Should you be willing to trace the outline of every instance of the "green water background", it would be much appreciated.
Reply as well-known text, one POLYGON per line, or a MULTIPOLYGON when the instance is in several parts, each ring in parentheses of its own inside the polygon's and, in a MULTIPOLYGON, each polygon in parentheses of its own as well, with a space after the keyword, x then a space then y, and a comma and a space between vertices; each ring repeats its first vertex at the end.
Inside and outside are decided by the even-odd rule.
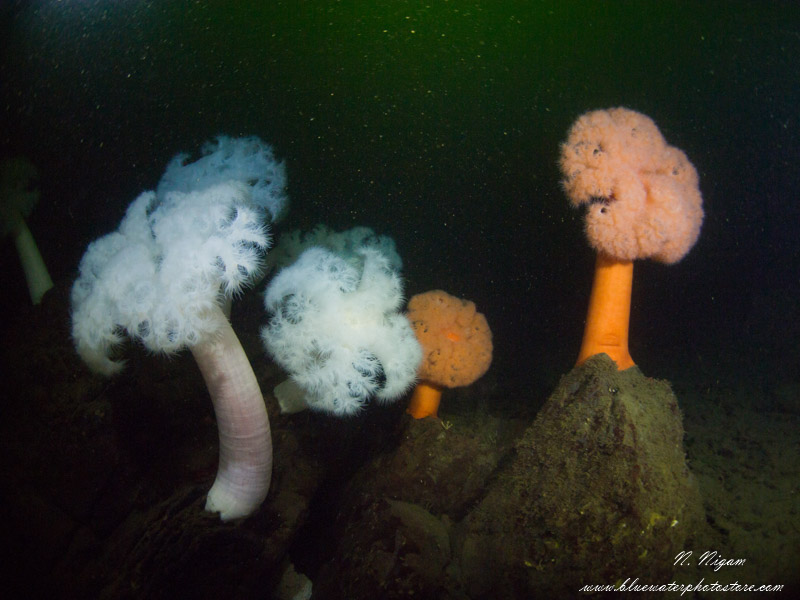
MULTIPOLYGON (((168 159, 180 151, 193 151, 215 134, 256 134, 273 144, 288 164, 291 210, 276 232, 324 223, 336 230, 363 224, 396 238, 410 294, 438 287, 475 300, 496 333, 495 377, 520 391, 536 385, 530 373, 561 373, 571 365, 578 347, 594 258, 583 237, 580 214, 570 209, 559 187, 558 152, 570 123, 585 110, 622 105, 651 115, 669 142, 683 149, 699 169, 707 216, 699 243, 678 266, 637 265, 631 345, 636 360, 649 371, 723 347, 748 350, 794 334, 785 313, 753 316, 754 306, 765 293, 796 298, 800 261, 796 231, 800 223, 799 128, 800 86, 800 13, 793 2, 657 2, 390 1, 178 2, 8 2, 1 9, 2 155, 25 154, 41 168, 43 200, 30 221, 56 282, 69 286, 87 243, 116 227, 128 203, 144 189, 154 188, 168 159)), ((2 303, 10 309, 26 301, 12 247, 5 245, 0 265, 9 283, 2 303)))

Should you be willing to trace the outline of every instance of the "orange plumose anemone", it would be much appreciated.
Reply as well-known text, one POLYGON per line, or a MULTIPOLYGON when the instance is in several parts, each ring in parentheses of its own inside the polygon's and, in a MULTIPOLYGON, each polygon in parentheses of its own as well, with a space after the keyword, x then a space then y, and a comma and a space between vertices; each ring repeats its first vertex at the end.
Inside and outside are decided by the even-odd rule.
POLYGON ((420 378, 411 399, 407 412, 417 419, 437 415, 442 389, 469 385, 487 372, 492 360, 492 334, 485 317, 477 311, 473 302, 457 298, 439 289, 416 295, 409 300, 407 316, 423 349, 423 360, 418 373, 420 378))
POLYGON ((588 316, 578 364, 603 351, 610 356, 621 371, 634 365, 628 349, 628 331, 634 259, 651 258, 669 265, 681 260, 697 241, 703 218, 702 201, 697 171, 682 151, 667 144, 654 122, 647 116, 625 108, 590 111, 577 119, 570 129, 567 141, 562 145, 560 165, 564 178, 562 184, 571 204, 576 207, 586 206, 585 231, 590 244, 598 253, 588 316))

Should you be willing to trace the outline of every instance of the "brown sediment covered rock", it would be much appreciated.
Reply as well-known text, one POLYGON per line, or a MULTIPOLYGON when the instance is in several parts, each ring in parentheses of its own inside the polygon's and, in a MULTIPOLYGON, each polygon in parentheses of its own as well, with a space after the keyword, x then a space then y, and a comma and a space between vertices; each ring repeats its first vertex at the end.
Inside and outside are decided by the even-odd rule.
POLYGON ((365 466, 348 485, 332 535, 337 541, 335 550, 314 581, 314 597, 322 599, 421 598, 445 599, 460 588, 457 571, 452 572, 451 536, 453 523, 463 518, 482 497, 488 481, 497 468, 498 461, 511 450, 510 442, 524 429, 512 422, 484 415, 481 419, 462 416, 448 422, 433 418, 417 419, 405 418, 402 435, 396 448, 365 466))
POLYGON ((665 582, 673 574, 675 555, 684 549, 703 513, 699 492, 685 461, 681 411, 668 383, 647 378, 635 367, 620 372, 606 355, 598 355, 567 374, 518 443, 513 461, 492 485, 485 498, 458 527, 453 536, 453 553, 464 589, 470 598, 518 598, 547 593, 560 597, 576 596, 581 586, 589 584, 613 584, 638 577, 641 582, 665 582))

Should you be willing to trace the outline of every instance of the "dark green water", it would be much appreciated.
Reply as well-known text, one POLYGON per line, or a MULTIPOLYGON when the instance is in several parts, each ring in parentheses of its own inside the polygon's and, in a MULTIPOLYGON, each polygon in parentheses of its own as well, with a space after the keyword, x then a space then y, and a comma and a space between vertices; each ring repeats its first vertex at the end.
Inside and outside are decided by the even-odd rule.
MULTIPOLYGON (((746 356, 756 343, 779 357, 785 354, 773 334, 787 340, 798 331, 789 299, 798 296, 800 263, 796 232, 799 222, 800 13, 792 2, 554 2, 399 1, 181 2, 3 2, 2 7, 2 120, 0 153, 27 156, 41 168, 43 200, 30 223, 57 283, 69 285, 87 242, 116 227, 128 203, 141 191, 155 186, 168 159, 179 151, 192 151, 215 134, 256 134, 273 144, 288 163, 291 211, 279 231, 325 223, 334 228, 368 225, 395 238, 404 261, 409 294, 437 287, 475 300, 495 331, 497 378, 517 381, 515 389, 531 387, 530 371, 562 372, 570 366, 578 347, 594 259, 582 236, 580 214, 570 210, 558 184, 558 146, 571 122, 585 110, 623 105, 652 116, 669 142, 685 150, 700 172, 707 216, 699 243, 682 263, 670 268, 645 263, 637 267, 631 346, 639 363, 666 376, 662 362, 725 349, 746 356), (772 296, 786 299, 767 310, 756 308, 772 296)), ((26 302, 12 246, 4 244, 1 265, 10 283, 3 306, 26 302)))

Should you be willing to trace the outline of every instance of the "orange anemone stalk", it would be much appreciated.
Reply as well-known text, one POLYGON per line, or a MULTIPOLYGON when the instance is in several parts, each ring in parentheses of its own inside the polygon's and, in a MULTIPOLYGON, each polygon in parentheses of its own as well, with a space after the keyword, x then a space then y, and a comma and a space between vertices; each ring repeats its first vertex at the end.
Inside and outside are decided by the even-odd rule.
POLYGON ((406 412, 416 419, 420 419, 429 416, 437 417, 442 393, 442 387, 430 382, 420 381, 415 388, 411 398, 406 412))
POLYGON ((582 364, 590 357, 604 352, 616 363, 619 370, 627 369, 635 364, 630 355, 628 345, 629 323, 633 274, 633 262, 629 260, 617 260, 601 252, 597 256, 595 272, 583 340, 577 363, 582 364))

